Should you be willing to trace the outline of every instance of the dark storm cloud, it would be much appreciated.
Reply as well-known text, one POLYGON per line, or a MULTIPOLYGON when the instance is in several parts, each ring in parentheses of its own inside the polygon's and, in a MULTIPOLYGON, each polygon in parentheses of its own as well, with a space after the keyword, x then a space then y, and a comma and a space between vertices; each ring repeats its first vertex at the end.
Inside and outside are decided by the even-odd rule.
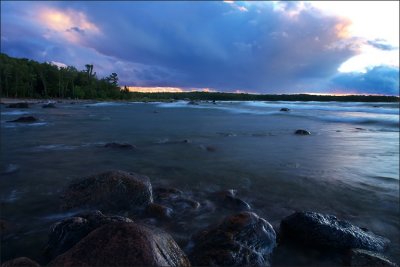
POLYGON ((271 2, 236 2, 232 4, 220 2, 148 2, 144 1, 132 2, 32 2, 24 3, 25 10, 38 10, 42 7, 52 8, 68 14, 82 14, 66 28, 54 30, 49 24, 46 28, 32 22, 32 13, 17 8, 22 6, 17 3, 2 3, 2 26, 9 28, 2 36, 2 50, 12 56, 32 57, 37 60, 56 61, 81 68, 87 63, 94 64, 99 75, 107 75, 113 71, 119 74, 121 84, 147 86, 206 87, 229 91, 237 89, 266 93, 287 93, 307 91, 311 81, 316 87, 335 75, 339 66, 348 59, 358 53, 359 45, 363 42, 355 38, 349 38, 344 34, 350 22, 338 17, 323 15, 313 7, 295 2, 287 2, 275 4, 271 2), (96 26, 101 33, 95 34, 81 22, 83 14, 86 20, 96 26), (63 37, 62 32, 70 34, 63 37), (68 43, 65 38, 74 41, 68 43))
POLYGON ((391 95, 399 95, 399 69, 394 67, 386 66, 378 66, 367 70, 365 73, 341 73, 335 76, 332 80, 332 84, 334 87, 358 93, 382 94, 391 95))

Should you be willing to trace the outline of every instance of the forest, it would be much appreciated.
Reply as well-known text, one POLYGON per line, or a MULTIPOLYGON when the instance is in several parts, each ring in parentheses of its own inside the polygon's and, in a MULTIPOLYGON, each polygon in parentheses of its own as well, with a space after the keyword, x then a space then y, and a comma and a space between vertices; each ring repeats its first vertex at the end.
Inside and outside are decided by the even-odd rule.
POLYGON ((168 93, 164 92, 156 93, 130 92, 127 87, 121 88, 118 83, 118 73, 112 73, 108 76, 104 78, 98 78, 92 64, 86 64, 84 70, 79 70, 74 66, 62 67, 48 63, 40 63, 36 61, 23 58, 14 58, 2 53, 0 55, 0 81, 1 97, 24 98, 56 98, 114 100, 153 101, 192 100, 223 101, 221 100, 238 101, 333 101, 378 102, 399 102, 399 96, 361 95, 348 95, 344 96, 324 95, 296 94, 258 94, 236 93, 214 92, 190 92, 168 93))
POLYGON ((0 53, 0 65, 1 73, 0 77, 1 97, 30 98, 61 98, 84 99, 126 99, 130 97, 127 89, 121 90, 118 84, 118 74, 112 73, 107 77, 99 79, 94 71, 94 66, 90 64, 85 65, 85 70, 79 70, 73 66, 63 67, 48 63, 40 63, 32 60, 9 57, 7 54, 0 53))

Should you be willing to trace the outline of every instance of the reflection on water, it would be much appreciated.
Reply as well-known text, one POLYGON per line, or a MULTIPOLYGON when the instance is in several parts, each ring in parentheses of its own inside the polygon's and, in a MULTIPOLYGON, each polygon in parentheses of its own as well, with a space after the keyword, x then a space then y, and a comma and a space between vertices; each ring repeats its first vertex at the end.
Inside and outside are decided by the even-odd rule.
MULTIPOLYGON (((399 192, 399 153, 398 104, 389 103, 249 102, 200 103, 200 105, 189 105, 185 102, 144 104, 140 103, 116 103, 109 102, 90 105, 59 105, 57 109, 43 109, 38 105, 26 111, 40 119, 41 126, 29 127, 24 124, 4 122, 17 118, 19 113, 2 108, 0 182, 1 218, 11 225, 3 237, 2 248, 2 260, 22 255, 38 258, 47 239, 47 231, 50 224, 74 213, 63 213, 59 208, 59 193, 68 183, 77 178, 110 169, 119 169, 148 175, 154 185, 166 185, 176 187, 187 192, 195 199, 207 203, 210 192, 232 188, 237 189, 240 197, 249 202, 254 211, 277 227, 281 219, 296 210, 312 210, 334 214, 391 239, 392 243, 388 255, 394 259, 400 258, 398 210, 399 192), (107 149, 103 146, 108 142, 131 143, 138 149, 130 150, 107 149), (312 136, 297 136, 293 134, 296 129, 308 129, 312 136), (290 112, 279 112, 282 107, 290 108, 290 112)), ((200 213, 192 218, 193 223, 179 230, 166 227, 176 236, 189 234, 233 211, 216 209, 206 213, 200 213)))

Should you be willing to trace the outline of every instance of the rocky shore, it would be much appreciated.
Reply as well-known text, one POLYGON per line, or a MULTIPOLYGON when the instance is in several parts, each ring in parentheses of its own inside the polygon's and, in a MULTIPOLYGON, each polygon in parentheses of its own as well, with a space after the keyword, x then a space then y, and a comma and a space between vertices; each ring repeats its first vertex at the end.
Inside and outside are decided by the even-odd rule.
POLYGON ((85 210, 54 224, 49 230, 48 241, 43 253, 43 259, 16 258, 3 263, 2 267, 19 266, 242 266, 274 266, 274 252, 282 246, 293 246, 303 249, 313 249, 335 258, 332 262, 345 266, 397 266, 382 254, 388 248, 390 241, 386 238, 375 234, 370 231, 331 215, 307 211, 298 211, 282 220, 279 229, 275 229, 267 220, 254 213, 250 205, 238 197, 236 190, 231 189, 213 193, 209 201, 195 200, 187 197, 185 192, 176 188, 160 187, 153 188, 149 178, 144 175, 117 170, 111 170, 78 179, 65 188, 61 196, 63 204, 61 208, 65 210, 85 210), (190 236, 185 241, 177 240, 164 229, 163 225, 176 223, 178 217, 187 217, 187 223, 190 224, 190 214, 206 212, 209 202, 232 209, 232 214, 190 236), (157 226, 153 224, 154 220, 158 221, 157 226))

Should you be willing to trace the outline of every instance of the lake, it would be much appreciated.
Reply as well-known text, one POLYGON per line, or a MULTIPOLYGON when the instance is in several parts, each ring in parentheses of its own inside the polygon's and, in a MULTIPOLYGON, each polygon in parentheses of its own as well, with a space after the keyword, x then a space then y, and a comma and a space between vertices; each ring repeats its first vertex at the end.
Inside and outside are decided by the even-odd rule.
MULTIPOLYGON (((282 219, 298 210, 316 211, 335 215, 390 239, 392 244, 385 254, 393 260, 400 259, 399 186, 399 103, 289 102, 200 102, 196 105, 189 105, 185 100, 171 103, 139 103, 129 102, 57 103, 55 109, 44 109, 38 103, 27 109, 16 109, 1 107, 1 174, 0 185, 1 217, 8 226, 1 243, 2 261, 21 256, 39 259, 47 240, 48 228, 55 222, 75 213, 61 210, 59 196, 62 190, 75 179, 112 169, 118 169, 147 175, 154 186, 171 186, 187 192, 193 199, 205 201, 212 192, 233 188, 237 190, 239 197, 250 204, 253 211, 270 222, 277 230, 282 219), (108 142, 129 143, 136 146, 135 150, 112 149, 103 147, 108 142), (38 118, 38 122, 29 124, 5 122, 25 115, 32 115, 38 118), (312 132, 307 137, 293 134, 298 128, 312 132), (281 108, 290 108, 289 112, 280 111, 281 108)), ((233 212, 233 210, 216 208, 209 212, 195 215, 190 218, 177 218, 175 227, 159 225, 178 239, 186 239, 195 232, 233 212)), ((277 257, 276 264, 291 264, 282 257, 277 257)))

